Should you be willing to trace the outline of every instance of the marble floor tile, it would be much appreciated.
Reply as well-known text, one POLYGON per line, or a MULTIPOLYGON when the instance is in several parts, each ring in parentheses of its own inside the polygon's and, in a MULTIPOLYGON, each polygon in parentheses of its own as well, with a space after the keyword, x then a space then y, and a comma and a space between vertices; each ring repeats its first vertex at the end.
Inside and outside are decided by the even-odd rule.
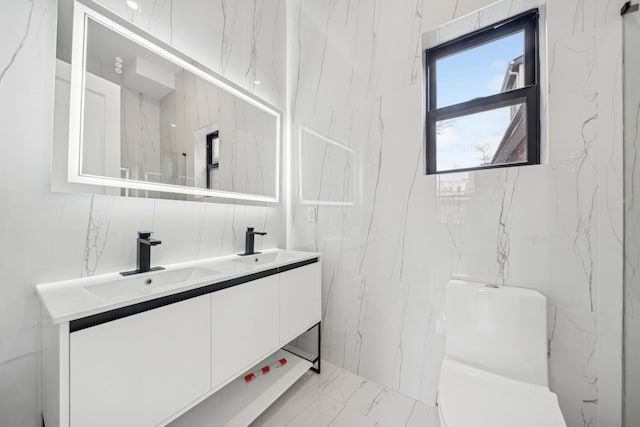
POLYGON ((388 426, 392 427, 401 426, 441 427, 436 409, 326 362, 323 362, 321 375, 308 372, 260 416, 250 427, 281 427, 285 426, 298 427, 332 427, 388 426))

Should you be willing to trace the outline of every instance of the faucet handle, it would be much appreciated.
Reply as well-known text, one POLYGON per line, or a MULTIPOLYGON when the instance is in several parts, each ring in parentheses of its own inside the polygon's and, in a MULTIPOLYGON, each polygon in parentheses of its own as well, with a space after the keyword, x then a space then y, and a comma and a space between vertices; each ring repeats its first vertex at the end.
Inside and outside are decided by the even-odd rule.
POLYGON ((144 239, 148 239, 153 233, 154 232, 148 231, 138 231, 138 237, 144 239))
POLYGON ((247 227, 247 231, 246 232, 247 234, 256 235, 265 235, 268 233, 264 232, 258 232, 254 231, 254 227, 247 227))

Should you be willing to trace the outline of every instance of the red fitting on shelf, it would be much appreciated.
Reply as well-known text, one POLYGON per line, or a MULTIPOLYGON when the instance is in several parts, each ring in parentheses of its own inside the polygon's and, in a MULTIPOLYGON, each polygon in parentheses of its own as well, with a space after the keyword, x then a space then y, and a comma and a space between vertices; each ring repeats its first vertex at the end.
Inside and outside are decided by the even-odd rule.
POLYGON ((255 378, 255 375, 253 373, 249 373, 251 374, 247 374, 244 378, 246 383, 247 382, 248 383, 249 382, 255 378))
POLYGON ((269 373, 270 369, 270 367, 268 366, 266 366, 262 368, 262 373, 265 374, 269 373))
POLYGON ((288 359, 284 358, 279 360, 280 364, 280 366, 283 366, 287 364, 287 360, 288 359))

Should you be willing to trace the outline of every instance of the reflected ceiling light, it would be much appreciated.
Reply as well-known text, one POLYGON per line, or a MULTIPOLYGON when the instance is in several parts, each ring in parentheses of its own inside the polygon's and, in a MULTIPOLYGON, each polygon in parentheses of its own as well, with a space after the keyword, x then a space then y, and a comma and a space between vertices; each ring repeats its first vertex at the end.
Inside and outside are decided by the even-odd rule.
POLYGON ((257 85, 261 85, 261 81, 259 80, 254 80, 254 84, 257 85))
POLYGON ((131 9, 135 11, 139 10, 139 5, 136 1, 132 0, 126 0, 126 5, 131 9))
POLYGON ((122 74, 123 70, 123 61, 121 57, 117 56, 115 59, 115 65, 114 63, 115 68, 114 70, 116 74, 122 74))

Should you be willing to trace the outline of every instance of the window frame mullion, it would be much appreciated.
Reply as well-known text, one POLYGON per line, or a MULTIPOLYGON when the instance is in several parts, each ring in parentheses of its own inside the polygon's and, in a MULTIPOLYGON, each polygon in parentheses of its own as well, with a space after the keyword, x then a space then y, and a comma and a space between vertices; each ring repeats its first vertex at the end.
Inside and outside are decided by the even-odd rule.
POLYGON ((437 121, 453 119, 458 117, 481 113, 486 111, 511 106, 520 103, 526 103, 527 99, 535 92, 536 86, 530 86, 510 91, 476 99, 432 110, 430 113, 436 116, 437 121))

